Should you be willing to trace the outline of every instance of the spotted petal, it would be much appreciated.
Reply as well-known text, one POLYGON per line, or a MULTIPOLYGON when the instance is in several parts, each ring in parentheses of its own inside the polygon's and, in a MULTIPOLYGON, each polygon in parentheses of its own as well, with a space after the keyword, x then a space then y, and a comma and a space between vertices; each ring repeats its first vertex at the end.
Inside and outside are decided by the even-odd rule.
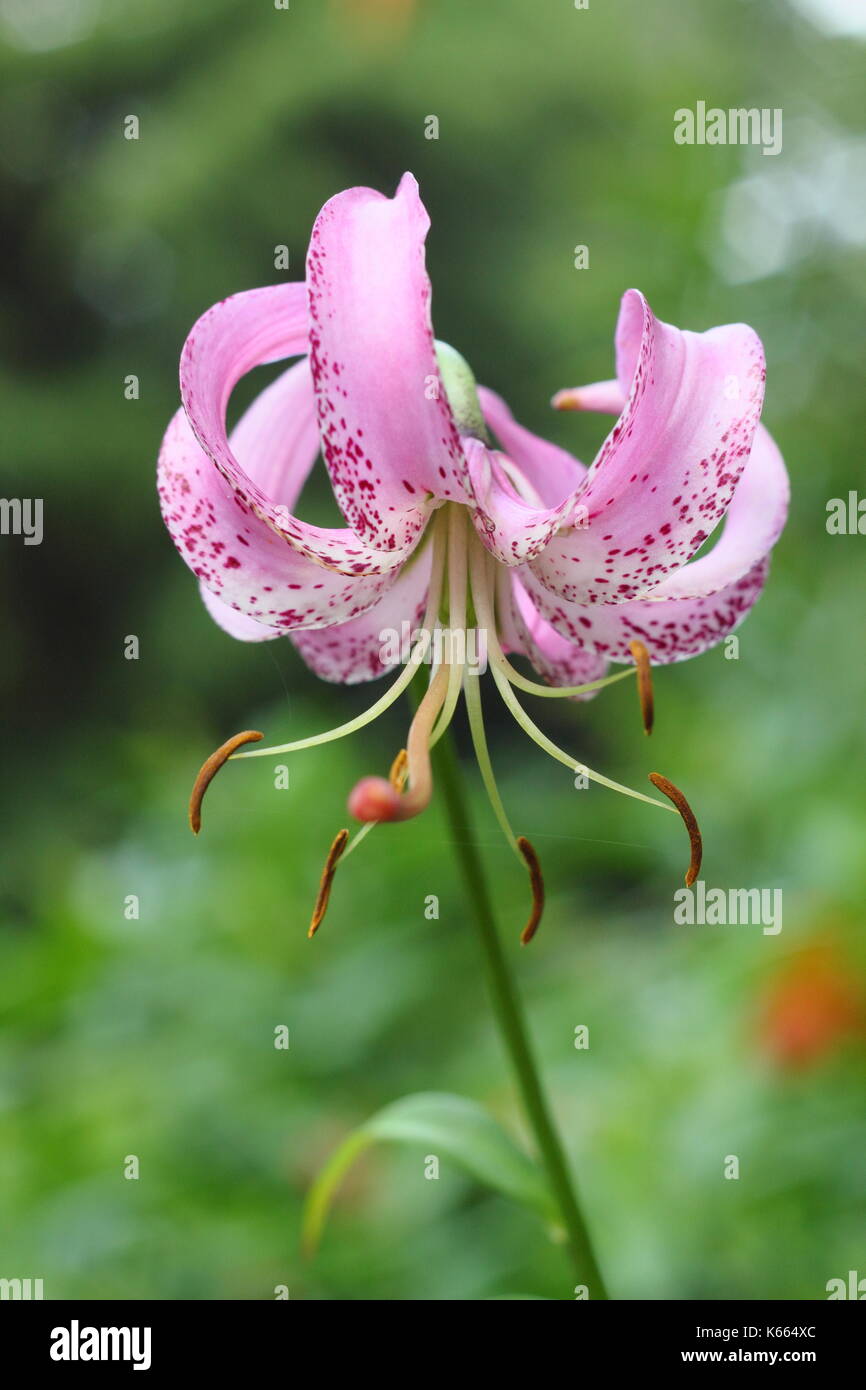
POLYGON ((413 634, 423 619, 427 601, 432 552, 430 544, 425 544, 404 567, 395 581, 378 601, 363 614, 346 622, 314 631, 307 630, 291 634, 292 640, 305 661, 317 675, 328 681, 351 684, 378 678, 411 653, 413 634))
MULTIPOLYGON (((258 623, 285 631, 297 627, 320 626, 355 617, 378 600, 395 574, 351 575, 323 566, 291 542, 288 536, 267 523, 228 483, 199 444, 182 409, 173 418, 164 438, 158 465, 158 483, 163 519, 181 556, 214 597, 258 623)), ((351 549, 343 548, 343 564, 353 564, 351 549)))
MULTIPOLYGON (((244 509, 260 519, 297 552, 345 574, 378 575, 400 563, 406 554, 384 557, 364 544, 348 529, 314 527, 292 516, 284 498, 271 496, 267 488, 273 484, 275 471, 286 482, 292 471, 284 459, 273 471, 267 457, 254 458, 252 473, 245 468, 226 436, 226 409, 231 393, 240 378, 255 366, 304 353, 308 345, 308 319, 305 285, 293 283, 237 294, 212 307, 194 324, 182 351, 180 371, 181 395, 188 422, 199 444, 244 509)), ((248 439, 257 433, 257 445, 262 454, 285 448, 276 427, 287 413, 279 408, 279 394, 264 393, 263 404, 255 403, 256 417, 244 427, 248 439)), ((297 401, 303 388, 298 377, 298 398, 289 394, 289 406, 297 401)))
POLYGON ((699 334, 679 330, 656 319, 641 293, 632 289, 624 296, 617 332, 618 375, 622 386, 628 379, 628 397, 621 415, 592 465, 580 501, 587 510, 588 526, 562 531, 532 564, 538 582, 566 601, 587 604, 623 603, 644 593, 691 558, 723 517, 750 453, 763 399, 764 359, 760 340, 747 325, 730 325, 699 334))
POLYGON ((612 661, 630 661, 629 643, 636 637, 645 643, 654 662, 663 664, 688 658, 718 643, 738 626, 760 595, 769 569, 769 555, 785 523, 789 494, 788 478, 780 452, 766 429, 759 425, 748 462, 739 481, 719 539, 709 553, 677 570, 651 589, 646 597, 615 605, 579 605, 562 599, 540 583, 531 565, 517 571, 535 605, 563 638, 593 649, 612 661))
POLYGON ((787 516, 790 488, 787 472, 779 449, 764 426, 759 425, 748 462, 738 483, 725 520, 721 536, 709 552, 670 575, 651 591, 652 598, 687 598, 708 596, 732 585, 768 555, 783 530, 787 516))
POLYGON ((525 480, 506 454, 488 448, 480 439, 466 438, 464 445, 472 492, 470 512, 475 529, 484 544, 500 563, 509 566, 521 565, 542 553, 562 524, 570 519, 575 508, 574 496, 568 495, 557 507, 545 507, 528 498, 525 480))
MULTIPOLYGON (((788 475, 779 449, 765 427, 759 423, 748 461, 736 486, 720 537, 711 550, 699 559, 679 568, 647 592, 654 598, 705 597, 734 582, 755 567, 771 550, 784 528, 790 496, 788 475)), ((580 409, 605 409, 617 414, 625 402, 625 395, 618 382, 597 383, 598 397, 595 386, 564 394, 581 396, 580 409), (590 408, 583 398, 588 390, 594 403, 590 408)))
POLYGON ((363 186, 341 193, 324 205, 313 228, 307 262, 309 292, 311 357, 324 456, 341 510, 360 538, 378 550, 403 554, 421 531, 436 500, 465 500, 466 467, 457 431, 437 368, 430 314, 431 290, 424 263, 424 241, 430 224, 413 176, 406 174, 392 200, 363 186))
POLYGON ((212 618, 228 635, 237 640, 248 642, 268 641, 286 635, 285 629, 257 621, 218 598, 205 584, 200 583, 200 594, 205 607, 212 618))
POLYGON ((567 451, 539 437, 518 423, 501 397, 481 386, 477 393, 485 420, 505 449, 489 448, 477 438, 464 438, 463 445, 468 468, 471 493, 469 504, 474 527, 482 542, 501 563, 512 567, 539 556, 559 529, 572 523, 576 500, 585 483, 587 469, 567 451))
POLYGON ((769 560, 765 558, 737 580, 706 596, 687 598, 651 598, 627 601, 621 604, 578 605, 560 598, 538 582, 529 567, 518 572, 537 608, 561 636, 612 661, 631 662, 629 643, 637 638, 645 644, 653 663, 666 664, 695 656, 715 645, 735 629, 746 616, 760 595, 769 569, 769 560))

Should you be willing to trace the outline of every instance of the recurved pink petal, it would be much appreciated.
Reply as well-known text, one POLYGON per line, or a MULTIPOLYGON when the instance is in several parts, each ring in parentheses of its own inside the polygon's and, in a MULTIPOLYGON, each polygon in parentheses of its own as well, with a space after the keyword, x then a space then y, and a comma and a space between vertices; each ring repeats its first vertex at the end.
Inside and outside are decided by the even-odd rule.
MULTIPOLYGON (((653 598, 706 596, 737 580, 769 553, 784 528, 790 497, 790 483, 781 453, 765 426, 759 422, 748 461, 741 475, 725 518, 722 534, 709 553, 675 571, 650 590, 653 598)), ((552 403, 562 409, 583 409, 619 413, 625 404, 626 394, 619 382, 615 380, 557 393, 552 403)), ((624 372, 628 370, 634 345, 624 333, 618 344, 618 360, 624 372)))
POLYGON ((471 488, 470 513, 477 533, 486 547, 503 564, 512 566, 524 563, 541 553, 560 526, 571 518, 575 505, 573 496, 568 496, 556 507, 544 507, 507 455, 489 448, 477 438, 467 438, 463 441, 471 488))
POLYGON ((620 662, 632 662, 628 643, 637 638, 645 644, 653 663, 666 664, 694 656, 715 645, 735 629, 745 617, 761 593, 769 567, 769 558, 764 558, 738 579, 707 596, 692 598, 649 598, 616 604, 579 605, 560 598, 540 583, 529 565, 519 572, 521 580, 540 611, 561 635, 594 650, 605 659, 620 662))
POLYGON ((783 530, 787 516, 790 488, 787 472, 780 451, 764 426, 758 425, 750 457, 736 487, 720 537, 709 552, 671 574, 651 590, 651 598, 687 598, 709 596, 732 584, 755 567, 771 550, 783 530))
MULTIPOLYGON (((282 530, 264 520, 248 499, 236 492, 197 441, 183 409, 174 415, 164 438, 158 463, 158 487, 163 518, 180 555, 214 597, 253 620, 282 630, 320 626, 357 616, 378 599, 390 583, 391 574, 346 574, 317 563, 282 530)), ((355 533, 328 532, 329 550, 347 569, 355 563, 355 533), (334 539, 342 534, 350 538, 340 552, 334 539)))
POLYGON ((618 376, 629 379, 627 404, 592 465, 580 501, 587 509, 588 526, 561 532, 532 564, 536 580, 567 601, 585 604, 621 604, 645 592, 690 559, 724 515, 751 450, 763 400, 764 358, 759 337, 747 325, 729 325, 698 334, 679 330, 656 319, 641 293, 632 289, 624 296, 617 332, 618 376))
POLYGON ((265 641, 286 635, 285 630, 278 627, 263 624, 230 606, 215 595, 204 583, 200 583, 200 594, 205 607, 212 618, 228 635, 237 640, 249 642, 265 641))
POLYGON ((306 663, 320 677, 329 681, 351 684, 375 679, 408 657, 412 648, 412 636, 424 616, 430 575, 432 550, 429 543, 421 546, 380 599, 362 615, 349 621, 315 631, 307 630, 291 634, 292 640, 306 663))
POLYGON ((377 549, 405 553, 427 521, 433 499, 465 500, 466 469, 458 433, 437 368, 430 314, 431 286, 425 269, 424 243, 429 224, 414 177, 406 173, 393 200, 365 187, 349 189, 326 202, 315 223, 308 254, 311 357, 324 456, 341 509, 358 536, 377 549))
MULTIPOLYGON (((507 651, 526 656, 540 676, 551 686, 569 686, 587 683, 602 678, 607 668, 606 660, 593 649, 579 644, 564 637, 543 618, 515 574, 504 575, 499 588, 502 601, 499 609, 502 625, 501 638, 507 651)), ((572 698, 585 701, 592 698, 596 691, 572 698)))
MULTIPOLYGON (((226 409, 232 390, 242 376, 257 365, 301 354, 308 347, 308 312, 304 283, 291 283, 237 294, 212 307, 194 325, 183 348, 180 371, 181 395, 188 420, 198 442, 240 502, 301 554, 346 574, 380 574, 406 558, 397 554, 386 558, 363 543, 348 530, 313 527, 293 516, 286 502, 270 496, 265 487, 275 481, 282 487, 287 483, 285 448, 273 423, 280 418, 283 399, 276 385, 249 408, 252 419, 243 421, 233 439, 257 439, 262 448, 253 455, 253 477, 240 460, 226 436, 226 409), (272 465, 267 440, 283 461, 272 465)), ((282 389, 290 406, 302 406, 303 379, 285 378, 282 389)), ((300 438, 312 447, 310 431, 303 425, 300 438)), ((304 460, 307 472, 313 459, 304 460)))

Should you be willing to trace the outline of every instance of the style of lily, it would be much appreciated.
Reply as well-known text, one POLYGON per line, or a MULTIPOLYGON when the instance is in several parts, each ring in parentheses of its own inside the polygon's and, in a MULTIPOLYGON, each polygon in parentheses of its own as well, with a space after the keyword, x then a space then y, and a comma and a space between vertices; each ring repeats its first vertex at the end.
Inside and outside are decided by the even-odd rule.
POLYGON ((228 741, 202 768, 190 813, 197 831, 204 788, 227 758, 293 753, 354 733, 373 721, 405 691, 434 646, 440 656, 389 777, 366 777, 350 792, 348 810, 364 826, 350 846, 343 830, 332 845, 309 934, 324 915, 336 864, 375 823, 408 819, 424 810, 433 794, 430 749, 442 737, 463 693, 480 771, 503 834, 530 872, 534 906, 522 938, 531 938, 540 917, 544 888, 530 841, 513 833, 494 777, 482 717, 479 670, 465 659, 468 635, 482 638, 493 681, 520 728, 550 756, 591 781, 683 816, 692 842, 687 883, 698 875, 701 836, 684 796, 664 776, 650 775, 665 801, 615 783, 551 741, 528 715, 516 693, 583 699, 638 671, 647 732, 653 722, 649 666, 685 660, 715 645, 740 623, 760 595, 787 509, 788 482, 781 454, 760 422, 765 372, 762 344, 752 328, 737 323, 694 334, 659 321, 637 289, 623 296, 616 332, 616 378, 556 394, 557 409, 607 412, 618 417, 590 467, 518 424, 500 396, 478 385, 460 353, 433 337, 424 247, 429 221, 414 178, 406 173, 393 200, 361 186, 326 202, 312 229, 305 281, 242 292, 215 305, 195 324, 183 348, 179 375, 183 405, 169 425, 158 462, 162 516, 181 555, 199 579, 202 598, 214 621, 239 640, 262 641, 288 635, 307 664, 327 681, 354 683, 379 677, 400 658, 385 651, 387 633, 412 629, 415 646, 390 688, 363 714, 326 732, 262 749, 236 751, 263 736, 251 730, 228 741), (321 451, 346 527, 321 529, 298 518, 292 510, 321 451), (259 364, 299 358, 257 397, 228 438, 225 406, 239 378, 259 364), (724 530, 709 553, 692 559, 724 517, 724 530), (526 657, 543 681, 533 681, 508 659, 526 657))

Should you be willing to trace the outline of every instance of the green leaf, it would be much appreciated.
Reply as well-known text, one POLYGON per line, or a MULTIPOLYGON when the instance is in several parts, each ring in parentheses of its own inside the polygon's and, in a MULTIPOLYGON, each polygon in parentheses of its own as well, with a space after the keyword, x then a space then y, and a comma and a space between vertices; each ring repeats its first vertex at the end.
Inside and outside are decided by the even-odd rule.
POLYGON ((350 1167, 365 1150, 376 1142, 417 1143, 452 1161, 477 1181, 536 1211, 545 1221, 556 1222, 557 1213, 544 1176, 528 1156, 517 1147, 503 1129, 477 1103, 456 1095, 431 1092, 407 1096, 381 1109, 338 1147, 315 1180, 305 1203, 302 1231, 303 1248, 310 1254, 316 1250, 335 1195, 350 1167))

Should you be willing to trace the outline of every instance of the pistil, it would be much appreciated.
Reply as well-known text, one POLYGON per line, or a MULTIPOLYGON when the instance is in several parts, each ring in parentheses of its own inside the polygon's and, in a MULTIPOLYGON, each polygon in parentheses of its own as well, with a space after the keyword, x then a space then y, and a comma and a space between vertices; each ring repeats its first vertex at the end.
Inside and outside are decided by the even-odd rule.
POLYGON ((446 696, 449 679, 449 666, 443 665, 438 670, 417 710, 409 731, 406 748, 409 790, 402 794, 392 780, 378 777, 366 777, 357 784, 349 796, 348 809, 355 818, 363 822, 401 821, 414 817, 426 808, 431 799, 433 787, 430 759, 430 745, 432 729, 446 696))

